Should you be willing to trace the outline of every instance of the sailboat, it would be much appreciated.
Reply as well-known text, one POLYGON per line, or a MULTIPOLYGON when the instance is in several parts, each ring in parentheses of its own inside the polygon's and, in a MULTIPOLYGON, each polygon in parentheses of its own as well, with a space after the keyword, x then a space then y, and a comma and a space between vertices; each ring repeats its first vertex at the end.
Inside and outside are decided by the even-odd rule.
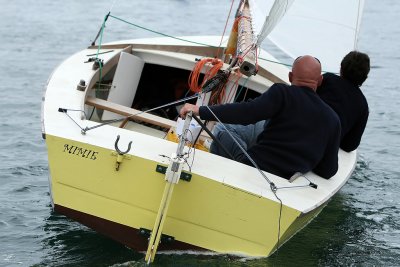
POLYGON ((262 42, 267 38, 288 56, 294 58, 300 55, 309 54, 319 58, 327 71, 338 72, 340 59, 355 47, 364 1, 358 0, 325 1, 319 0, 271 1, 241 0, 238 5, 231 33, 227 36, 198 36, 182 37, 168 36, 101 43, 101 38, 108 18, 120 19, 108 13, 99 32, 100 41, 70 56, 54 70, 48 81, 42 104, 42 133, 48 152, 50 193, 54 210, 136 250, 146 252, 146 262, 152 262, 158 250, 195 250, 237 254, 249 256, 269 256, 312 220, 349 179, 356 165, 357 153, 339 150, 339 171, 328 181, 311 172, 302 175, 291 181, 238 162, 212 154, 207 150, 213 139, 212 124, 206 124, 190 114, 183 120, 176 119, 177 108, 185 102, 207 105, 245 100, 263 93, 274 83, 288 83, 289 68, 261 47, 262 42))

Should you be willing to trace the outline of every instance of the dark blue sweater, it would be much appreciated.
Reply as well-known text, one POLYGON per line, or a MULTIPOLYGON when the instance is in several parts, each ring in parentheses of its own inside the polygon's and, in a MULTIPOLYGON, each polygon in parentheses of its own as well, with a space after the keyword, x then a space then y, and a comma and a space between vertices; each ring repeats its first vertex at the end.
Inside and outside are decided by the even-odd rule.
POLYGON ((332 73, 325 73, 322 84, 317 90, 317 94, 336 112, 340 119, 341 123, 341 141, 340 146, 343 150, 348 152, 356 149, 359 145, 368 120, 369 112, 367 101, 360 88, 354 85, 348 81, 332 73))
MULTIPOLYGON (((247 102, 218 105, 209 107, 222 122, 236 124, 251 124, 261 120, 271 119, 264 130, 258 137, 256 144, 246 150, 261 169, 288 179, 296 172, 305 173, 312 170, 317 174, 328 179, 336 173, 338 168, 338 152, 340 132, 340 122, 338 117, 332 109, 322 101, 312 89, 305 87, 290 86, 282 84, 274 84, 271 88, 254 100, 247 102)), ((202 106, 199 110, 200 118, 207 120, 216 120, 207 107, 202 106)), ((246 164, 251 165, 248 159, 244 157, 242 162, 246 164)))

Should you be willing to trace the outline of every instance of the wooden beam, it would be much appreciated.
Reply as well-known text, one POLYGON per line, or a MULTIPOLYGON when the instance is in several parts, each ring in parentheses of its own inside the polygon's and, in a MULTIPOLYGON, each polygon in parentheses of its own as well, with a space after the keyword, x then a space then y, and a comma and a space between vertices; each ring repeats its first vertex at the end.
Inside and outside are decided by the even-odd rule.
MULTIPOLYGON (((146 113, 141 113, 142 111, 121 105, 101 99, 93 97, 88 96, 85 101, 85 104, 95 107, 99 109, 106 110, 120 115, 125 116, 144 122, 159 126, 169 130, 172 128, 176 129, 177 122, 175 121, 160 117, 152 114, 146 113)), ((207 138, 211 138, 206 132, 202 131, 200 137, 202 139, 207 138)))
POLYGON ((87 97, 85 103, 86 104, 95 107, 99 109, 105 110, 124 116, 129 116, 133 119, 137 119, 137 120, 155 125, 168 129, 172 127, 176 127, 176 122, 171 120, 147 113, 141 113, 142 111, 114 103, 101 99, 93 97, 87 97))

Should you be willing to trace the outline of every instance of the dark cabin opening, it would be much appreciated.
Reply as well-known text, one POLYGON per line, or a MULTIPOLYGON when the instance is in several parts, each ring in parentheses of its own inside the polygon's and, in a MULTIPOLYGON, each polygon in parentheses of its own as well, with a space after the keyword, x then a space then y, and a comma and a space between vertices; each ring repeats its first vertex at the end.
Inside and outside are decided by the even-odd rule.
MULTIPOLYGON (((175 68, 146 63, 144 66, 134 101, 131 107, 140 110, 147 110, 161 106, 192 95, 194 94, 189 90, 188 79, 191 71, 175 68)), ((178 114, 176 107, 185 103, 178 103, 178 104, 155 110, 150 113, 174 120, 177 118, 178 114)), ((197 99, 191 99, 188 103, 195 103, 197 99)))

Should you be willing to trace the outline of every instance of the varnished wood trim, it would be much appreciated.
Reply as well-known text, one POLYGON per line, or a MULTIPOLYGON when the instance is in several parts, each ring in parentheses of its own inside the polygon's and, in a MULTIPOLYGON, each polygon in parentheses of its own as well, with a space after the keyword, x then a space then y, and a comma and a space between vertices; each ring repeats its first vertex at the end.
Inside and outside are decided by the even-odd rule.
POLYGON ((169 129, 172 127, 176 127, 176 122, 171 120, 147 113, 141 113, 142 111, 114 103, 101 99, 93 97, 87 97, 85 103, 88 105, 93 106, 99 109, 105 110, 124 116, 131 116, 132 119, 135 119, 155 125, 160 126, 164 128, 169 129))

